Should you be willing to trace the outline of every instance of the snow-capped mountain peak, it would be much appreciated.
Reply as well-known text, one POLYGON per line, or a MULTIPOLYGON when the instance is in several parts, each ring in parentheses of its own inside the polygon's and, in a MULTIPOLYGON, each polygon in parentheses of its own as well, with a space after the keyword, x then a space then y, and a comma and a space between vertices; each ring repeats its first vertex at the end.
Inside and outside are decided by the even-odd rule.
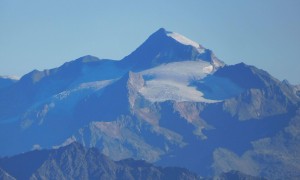
POLYGON ((0 78, 3 79, 8 79, 16 81, 20 80, 20 77, 12 75, 8 75, 2 76, 0 74, 0 78))
POLYGON ((129 55, 122 59, 121 63, 127 67, 133 68, 135 70, 142 70, 158 66, 164 64, 175 62, 186 61, 195 61, 202 60, 212 64, 216 68, 221 67, 225 64, 223 62, 216 58, 212 51, 203 47, 199 44, 189 39, 184 36, 174 32, 168 31, 163 28, 161 28, 151 35, 149 37, 145 42, 129 55))
MULTIPOLYGON (((270 179, 297 179, 300 175, 300 161, 299 157, 300 142, 300 86, 294 86, 286 81, 282 82, 273 77, 265 71, 242 63, 234 65, 226 65, 216 57, 212 51, 181 35, 162 28, 155 32, 141 45, 129 55, 119 61, 87 56, 65 63, 59 67, 42 71, 35 70, 23 76, 20 80, 16 81, 0 77, 0 156, 6 156, 26 151, 32 148, 48 148, 61 144, 66 145, 75 140, 89 147, 98 147, 101 152, 115 160, 130 158, 146 160, 161 165, 188 167, 202 175, 213 175, 231 170, 237 170, 254 175, 265 175, 270 179)), ((0 180, 2 166, 3 162, 0 158, 0 180)), ((82 150, 75 143, 74 149, 82 150)))
POLYGON ((167 31, 166 34, 167 36, 172 38, 178 42, 184 45, 192 46, 193 47, 197 49, 199 53, 204 53, 205 49, 204 47, 203 47, 198 43, 180 34, 175 32, 171 32, 167 31))
POLYGON ((15 76, 0 76, 0 89, 6 87, 7 87, 13 84, 19 80, 19 78, 15 76))
POLYGON ((199 53, 203 53, 205 52, 205 48, 199 44, 199 43, 192 40, 183 35, 176 32, 174 32, 167 30, 163 28, 161 28, 152 35, 163 36, 167 37, 167 39, 171 39, 176 41, 176 42, 186 46, 191 46, 197 49, 199 53))

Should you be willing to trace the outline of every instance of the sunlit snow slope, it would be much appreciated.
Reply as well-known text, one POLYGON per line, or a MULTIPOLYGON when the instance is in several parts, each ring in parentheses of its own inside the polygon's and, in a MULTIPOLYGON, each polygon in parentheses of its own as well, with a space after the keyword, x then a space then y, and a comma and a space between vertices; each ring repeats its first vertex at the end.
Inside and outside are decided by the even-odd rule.
POLYGON ((195 61, 191 61, 175 62, 161 65, 157 67, 146 70, 141 72, 146 82, 144 87, 139 92, 147 99, 153 102, 159 102, 168 100, 181 101, 204 102, 216 102, 211 100, 205 99, 202 92, 198 91, 195 87, 189 85, 191 81, 196 80, 200 80, 213 72, 213 67, 210 63, 200 60, 195 61))

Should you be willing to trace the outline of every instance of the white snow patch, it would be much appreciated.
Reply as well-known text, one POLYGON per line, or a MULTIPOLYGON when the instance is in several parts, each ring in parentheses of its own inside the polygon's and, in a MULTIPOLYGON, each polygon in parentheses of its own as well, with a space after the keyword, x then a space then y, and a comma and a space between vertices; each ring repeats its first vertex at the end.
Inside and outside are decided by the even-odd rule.
POLYGON ((185 45, 189 45, 194 47, 197 48, 197 49, 199 53, 203 53, 205 50, 206 49, 199 44, 200 43, 195 42, 184 36, 180 34, 173 32, 168 32, 167 35, 168 36, 172 38, 180 43, 185 45))
POLYGON ((112 83, 115 80, 106 80, 102 81, 97 81, 85 83, 83 83, 72 89, 67 90, 60 93, 54 96, 54 98, 61 100, 66 98, 72 94, 77 93, 75 92, 80 92, 84 90, 89 90, 93 91, 93 92, 101 89, 112 83))
POLYGON ((190 80, 195 79, 199 80, 212 73, 214 69, 212 65, 209 63, 205 61, 199 60, 195 61, 187 61, 175 62, 161 65, 141 72, 142 75, 146 77, 151 77, 157 79, 168 79, 184 83, 189 83, 190 80))
POLYGON ((52 146, 52 149, 58 149, 62 147, 64 147, 68 145, 72 144, 72 143, 77 141, 75 136, 72 136, 69 138, 64 142, 60 145, 54 146, 52 146))
POLYGON ((160 102, 168 100, 174 100, 180 102, 184 101, 203 102, 212 103, 217 101, 205 99, 202 92, 198 91, 195 87, 189 86, 190 82, 193 80, 199 80, 204 78, 209 74, 213 72, 213 67, 210 63, 200 60, 196 61, 189 61, 175 62, 163 65, 150 69, 141 72, 145 80, 145 86, 138 91, 147 99, 153 102, 160 102))
POLYGON ((20 80, 20 77, 12 75, 7 75, 9 76, 0 76, 0 78, 7 79, 16 80, 20 80))
POLYGON ((139 92, 144 95, 147 99, 153 102, 161 102, 169 100, 173 100, 179 102, 186 101, 199 102, 203 102, 212 103, 217 101, 209 100, 203 98, 203 94, 199 91, 197 91, 195 87, 191 87, 184 84, 179 83, 175 81, 161 80, 152 80, 147 82, 146 81, 146 86, 142 88, 139 92))
POLYGON ((112 82, 114 80, 105 80, 103 81, 97 81, 85 83, 80 84, 75 90, 86 89, 91 89, 98 90, 106 86, 112 82))
POLYGON ((33 145, 31 150, 41 150, 42 148, 39 144, 35 144, 33 145))

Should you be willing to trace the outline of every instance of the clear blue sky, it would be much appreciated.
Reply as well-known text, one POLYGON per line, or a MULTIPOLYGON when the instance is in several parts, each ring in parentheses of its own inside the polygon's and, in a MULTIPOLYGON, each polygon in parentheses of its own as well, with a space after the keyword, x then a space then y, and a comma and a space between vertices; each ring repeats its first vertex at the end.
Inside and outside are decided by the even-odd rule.
POLYGON ((291 83, 300 84, 300 0, 172 0, 108 0, 14 0, 0 0, 0 75, 16 75, 20 76, 34 69, 42 70, 56 67, 66 62, 88 54, 101 58, 120 59, 127 55, 140 45, 149 35, 161 27, 180 33, 200 43, 205 47, 213 50, 217 56, 228 64, 234 64, 242 61, 266 70, 279 79, 288 79, 291 83))

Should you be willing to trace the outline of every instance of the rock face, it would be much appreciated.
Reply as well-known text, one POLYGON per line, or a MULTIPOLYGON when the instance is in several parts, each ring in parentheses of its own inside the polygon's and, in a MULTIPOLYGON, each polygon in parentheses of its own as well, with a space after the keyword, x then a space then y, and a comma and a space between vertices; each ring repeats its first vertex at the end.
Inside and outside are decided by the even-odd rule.
POLYGON ((0 179, 3 180, 15 180, 15 178, 10 175, 2 169, 0 167, 0 179))
MULTIPOLYGON (((86 149, 81 145, 77 143, 73 143, 69 145, 58 149, 34 151, 8 158, 4 158, 0 159, 0 167, 2 167, 14 175, 18 179, 29 179, 33 180, 42 179, 129 179, 180 179, 193 180, 200 179, 197 175, 183 168, 169 167, 163 168, 154 166, 144 161, 140 161, 129 159, 115 162, 111 160, 106 156, 102 154, 99 150, 94 148, 86 149)), ((14 178, 4 171, 5 170, 0 169, 1 179, 5 179, 9 180, 14 178)))
POLYGON ((232 171, 224 173, 223 173, 219 176, 213 179, 218 180, 266 180, 265 178, 257 177, 252 176, 241 173, 237 171, 232 171))
MULTIPOLYGON (((175 166, 187 168, 203 176, 217 176, 225 172, 236 171, 254 176, 261 176, 272 179, 295 179, 300 176, 300 163, 297 151, 300 146, 298 129, 300 105, 299 86, 294 86, 285 81, 280 81, 261 69, 242 63, 234 65, 226 65, 216 57, 212 51, 179 34, 160 29, 149 37, 141 46, 120 61, 101 59, 91 56, 85 56, 53 69, 41 71, 35 70, 25 75, 19 80, 0 89, 0 156, 19 154, 33 149, 48 148, 65 146, 76 141, 88 148, 97 147, 99 151, 115 161, 131 158, 143 160, 163 166, 175 166)), ((57 173, 57 178, 63 178, 60 163, 49 166, 57 173)), ((37 169, 41 165, 39 161, 27 168, 37 169)), ((47 170, 34 172, 36 177, 41 177, 47 170)), ((33 170, 24 171, 26 177, 32 176, 33 170)), ((76 168, 86 177, 88 172, 76 168)), ((48 157, 46 151, 39 156, 48 157)), ((12 175, 19 174, 4 170, 12 175)), ((69 172, 73 178, 75 172, 69 172)))

